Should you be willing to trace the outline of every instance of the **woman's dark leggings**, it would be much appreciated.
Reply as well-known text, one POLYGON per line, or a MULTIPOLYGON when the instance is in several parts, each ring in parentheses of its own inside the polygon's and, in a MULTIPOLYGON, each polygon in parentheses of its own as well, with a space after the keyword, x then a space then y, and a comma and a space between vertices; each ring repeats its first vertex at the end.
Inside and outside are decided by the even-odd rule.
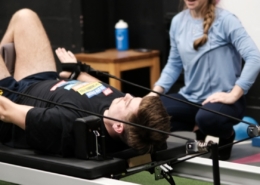
MULTIPOLYGON (((236 120, 204 110, 194 106, 175 100, 173 100, 163 96, 160 97, 168 113, 171 117, 171 131, 192 131, 196 124, 204 134, 222 138, 229 138, 233 130, 233 126, 239 122, 236 120)), ((239 119, 243 119, 246 104, 244 95, 238 101, 233 104, 213 103, 208 103, 202 106, 203 108, 208 109, 228 115, 239 119)), ((176 94, 169 94, 169 96, 188 102, 182 95, 174 93, 176 94)))

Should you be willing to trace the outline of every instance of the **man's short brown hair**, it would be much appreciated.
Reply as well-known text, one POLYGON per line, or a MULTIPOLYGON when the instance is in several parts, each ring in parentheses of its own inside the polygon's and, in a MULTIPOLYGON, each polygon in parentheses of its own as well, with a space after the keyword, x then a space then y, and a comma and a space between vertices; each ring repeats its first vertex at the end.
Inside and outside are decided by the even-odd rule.
MULTIPOLYGON (((162 130, 160 131, 170 132, 170 118, 163 105, 159 97, 155 96, 145 96, 141 102, 138 109, 137 114, 130 115, 127 121, 155 129, 162 130)), ((154 131, 149 130, 147 129, 124 124, 124 139, 127 144, 131 147, 137 150, 141 153, 146 153, 150 152, 154 149, 159 147, 166 142, 168 135, 154 131)))

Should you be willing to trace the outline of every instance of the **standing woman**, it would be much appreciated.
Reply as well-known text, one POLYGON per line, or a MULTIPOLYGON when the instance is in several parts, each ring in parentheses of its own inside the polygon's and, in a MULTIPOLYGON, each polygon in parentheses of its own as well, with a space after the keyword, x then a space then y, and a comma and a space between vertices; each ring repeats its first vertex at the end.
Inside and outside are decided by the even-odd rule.
MULTIPOLYGON (((176 98, 200 105, 204 108, 219 112, 241 119, 244 115, 246 105, 244 96, 248 91, 254 82, 260 70, 260 53, 257 47, 235 15, 225 10, 216 7, 216 0, 183 0, 184 4, 184 10, 178 14, 172 19, 170 31, 170 37, 171 47, 168 61, 163 70, 159 79, 155 84, 153 90, 161 93, 167 93, 171 87, 176 81, 183 70, 185 84, 177 93, 168 95, 176 98), (245 63, 242 69, 242 57, 245 63)), ((162 96, 161 98, 168 112, 172 116, 171 123, 172 131, 195 131, 197 135, 197 140, 205 139, 205 135, 211 135, 219 138, 219 147, 234 142, 235 134, 232 126, 239 122, 223 116, 218 115, 208 111, 200 109, 191 105, 172 100, 162 96)), ((228 160, 230 157, 232 146, 219 150, 219 160, 228 160)), ((157 95, 154 92, 147 95, 157 95)))

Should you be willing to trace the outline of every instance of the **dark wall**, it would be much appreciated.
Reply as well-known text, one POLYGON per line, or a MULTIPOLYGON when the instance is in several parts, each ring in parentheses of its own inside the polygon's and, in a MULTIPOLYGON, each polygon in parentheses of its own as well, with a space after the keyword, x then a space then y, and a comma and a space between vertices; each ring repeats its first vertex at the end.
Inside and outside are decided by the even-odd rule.
POLYGON ((109 48, 113 48, 115 47, 114 40, 113 36, 114 36, 114 18, 116 14, 115 5, 116 0, 82 0, 82 5, 83 27, 82 32, 83 30, 83 42, 84 52, 89 53, 95 52, 102 51, 109 48))
MULTIPOLYGON (((168 30, 171 19, 178 11, 178 4, 179 0, 128 0, 86 0, 78 1, 68 0, 60 1, 46 0, 42 1, 28 0, 0 0, 0 36, 2 37, 7 27, 9 20, 14 12, 22 8, 29 8, 35 11, 39 16, 42 21, 51 42, 53 50, 62 46, 74 52, 94 52, 115 47, 114 26, 119 19, 123 19, 129 24, 129 38, 130 48, 147 48, 160 50, 161 54, 161 70, 167 61, 169 49, 169 43, 168 30)), ((123 77, 129 80, 149 88, 149 69, 142 69, 131 72, 124 72, 123 77), (144 74, 142 80, 133 78, 137 75, 132 73, 139 73, 144 74)), ((126 88, 125 91, 131 90, 133 88, 126 88)))
POLYGON ((83 0, 82 3, 82 12, 84 24, 83 29, 84 34, 83 44, 86 52, 92 52, 98 50, 102 50, 115 47, 114 26, 119 19, 122 19, 128 23, 129 27, 129 48, 147 48, 160 50, 161 54, 161 65, 164 66, 167 60, 169 49, 169 36, 168 31, 172 17, 179 11, 179 0, 124 0, 83 0))
MULTIPOLYGON (((160 52, 161 70, 166 63, 169 51, 169 28, 172 17, 179 11, 179 0, 123 0, 125 1, 119 0, 86 0, 82 2, 82 12, 84 24, 83 28, 84 36, 83 43, 85 52, 90 52, 101 51, 110 48, 115 48, 114 26, 119 19, 122 19, 128 23, 129 29, 129 47, 133 49, 136 48, 146 48, 159 50, 160 52)), ((122 78, 145 87, 150 87, 149 78, 149 69, 147 68, 135 70, 122 73, 122 78), (139 78, 141 74, 142 78, 139 78)), ((149 93, 145 90, 124 84, 123 83, 122 88, 124 92, 129 92, 137 96, 142 96, 149 93)))
POLYGON ((86 51, 91 52, 115 47, 114 26, 119 19, 124 19, 129 25, 129 39, 131 48, 146 48, 157 49, 161 51, 161 62, 163 67, 166 62, 169 48, 168 39, 168 29, 171 18, 178 12, 178 5, 179 0, 123 0, 125 1, 117 0, 73 0, 54 1, 52 0, 37 1, 33 0, 0 0, 0 37, 4 34, 6 28, 11 17, 14 12, 22 8, 29 8, 35 11, 40 17, 50 39, 54 49, 60 46, 66 47, 74 52, 86 51))
MULTIPOLYGON (((169 38, 169 28, 172 17, 178 12, 178 4, 179 0, 160 0, 162 1, 154 0, 126 0, 122 1, 118 0, 116 6, 117 13, 115 17, 116 18, 115 22, 120 19, 124 19, 128 23, 129 27, 129 43, 131 48, 142 48, 155 49, 160 51, 160 62, 161 66, 160 70, 163 68, 167 61, 168 56, 170 47, 169 38)), ((127 72, 122 76, 126 79, 133 82, 146 87, 150 88, 149 77, 149 69, 145 68, 131 72, 127 72), (141 75, 132 75, 135 73, 141 75)), ((139 88, 123 85, 124 89, 127 93, 132 91, 137 95, 142 96, 148 93, 147 91, 139 88)))
POLYGON ((254 118, 260 125, 260 113, 259 115, 260 109, 260 98, 259 91, 260 81, 260 77, 259 74, 255 82, 251 88, 246 96, 247 102, 247 107, 245 115, 254 118))
MULTIPOLYGON (((149 0, 126 0, 122 1, 118 0, 116 4, 116 14, 114 24, 120 19, 122 19, 128 23, 129 28, 129 48, 138 48, 159 49, 161 52, 161 59, 164 51, 162 49, 165 38, 164 28, 163 21, 163 1, 149 0)), ((144 68, 142 69, 124 72, 122 75, 122 78, 142 86, 149 87, 149 68, 144 68)), ((136 96, 142 96, 148 93, 147 91, 142 89, 125 84, 123 84, 122 87, 125 92, 129 92, 136 96)))
POLYGON ((62 46, 74 52, 80 52, 82 47, 82 39, 80 23, 81 8, 80 1, 66 0, 61 1, 49 0, 40 1, 30 0, 0 0, 0 34, 1 39, 7 27, 9 21, 13 13, 18 10, 22 8, 27 8, 31 9, 36 12, 39 16, 45 28, 52 45, 52 48, 55 49, 62 46))

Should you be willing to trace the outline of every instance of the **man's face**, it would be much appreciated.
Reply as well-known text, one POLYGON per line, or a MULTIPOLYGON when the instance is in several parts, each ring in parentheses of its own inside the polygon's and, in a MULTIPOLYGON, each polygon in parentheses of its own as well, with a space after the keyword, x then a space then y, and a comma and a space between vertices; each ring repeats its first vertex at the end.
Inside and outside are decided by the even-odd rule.
POLYGON ((127 94, 123 97, 122 97, 114 99, 108 110, 108 115, 106 116, 121 120, 125 121, 127 115, 132 114, 136 114, 140 104, 142 100, 142 98, 138 97, 134 97, 129 94, 127 94))

